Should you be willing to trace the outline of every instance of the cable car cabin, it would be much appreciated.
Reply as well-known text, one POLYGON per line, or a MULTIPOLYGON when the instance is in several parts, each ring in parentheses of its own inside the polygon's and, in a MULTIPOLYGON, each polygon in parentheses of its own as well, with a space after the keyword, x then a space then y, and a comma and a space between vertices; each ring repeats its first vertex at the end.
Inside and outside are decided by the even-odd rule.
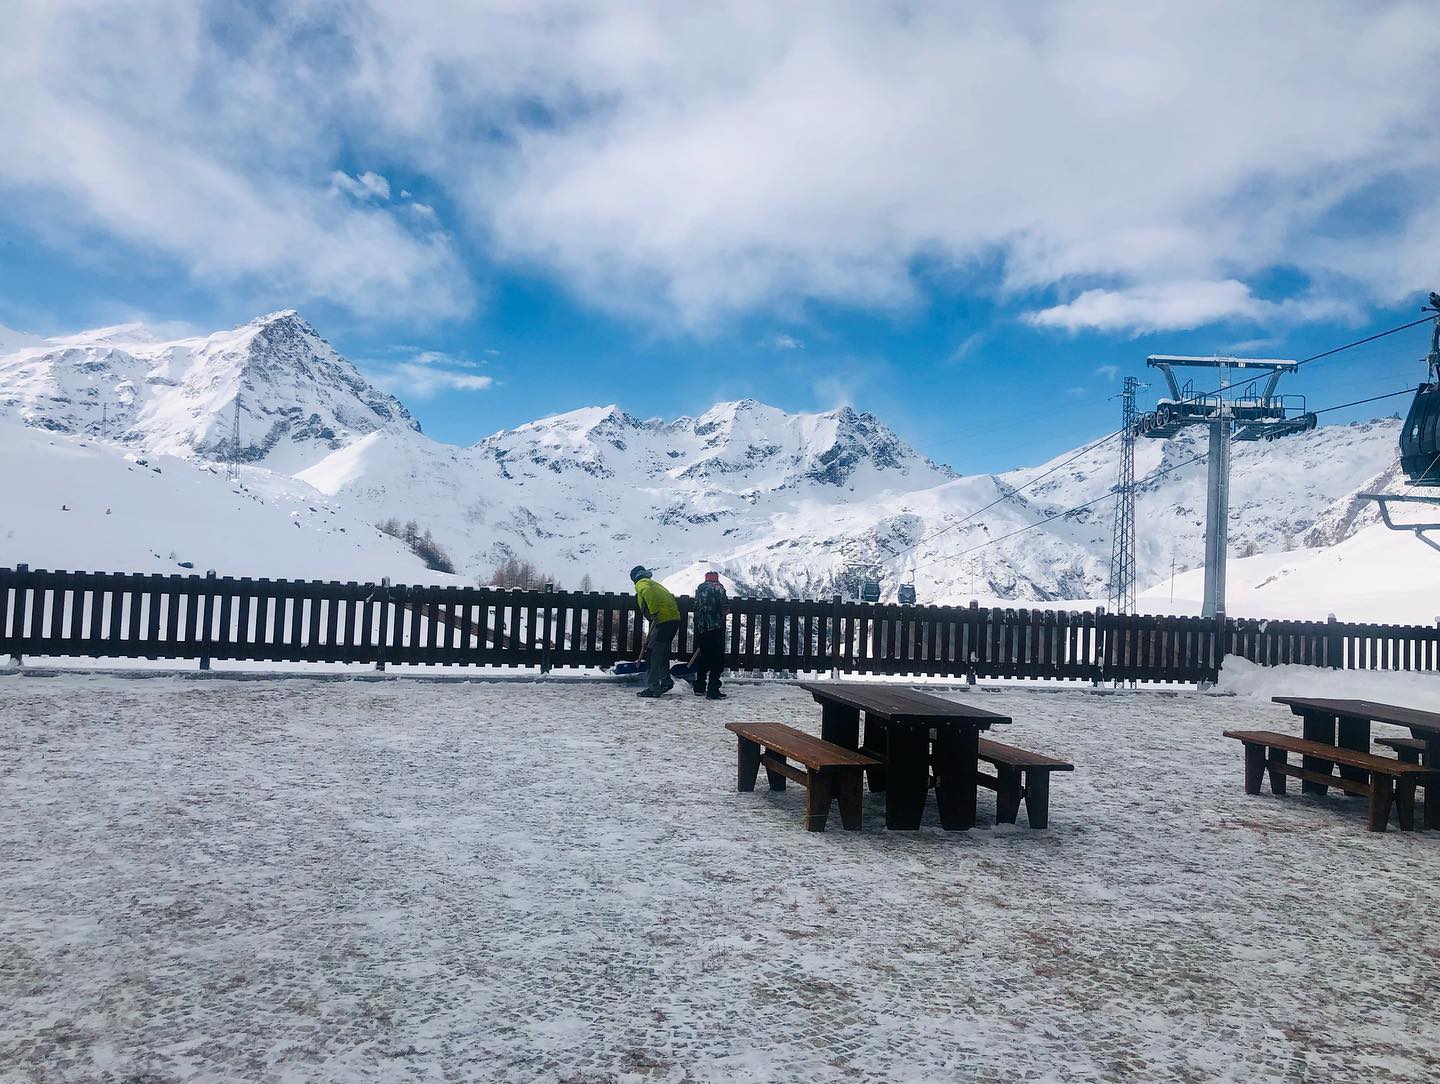
POLYGON ((1413 485, 1440 486, 1440 383, 1423 383, 1417 389, 1400 436, 1401 466, 1408 482, 1413 485))
POLYGON ((901 584, 898 589, 898 602, 902 605, 915 605, 917 598, 916 589, 913 584, 901 584))
POLYGON ((869 603, 877 603, 880 599, 880 585, 878 581, 868 580, 863 582, 861 590, 861 601, 869 603))

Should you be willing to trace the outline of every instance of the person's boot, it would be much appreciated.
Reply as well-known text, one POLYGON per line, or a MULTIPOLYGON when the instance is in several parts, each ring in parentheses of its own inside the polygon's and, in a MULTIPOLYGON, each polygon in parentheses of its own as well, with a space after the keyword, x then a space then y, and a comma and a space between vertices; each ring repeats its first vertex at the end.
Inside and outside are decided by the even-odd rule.
POLYGON ((710 700, 722 700, 727 698, 728 695, 718 690, 707 692, 706 698, 710 700))
POLYGON ((651 688, 647 688, 640 691, 635 695, 642 698, 657 698, 663 695, 663 691, 651 688))
POLYGON ((703 685, 697 682, 692 684, 692 688, 695 695, 701 697, 706 696, 706 691, 703 685))

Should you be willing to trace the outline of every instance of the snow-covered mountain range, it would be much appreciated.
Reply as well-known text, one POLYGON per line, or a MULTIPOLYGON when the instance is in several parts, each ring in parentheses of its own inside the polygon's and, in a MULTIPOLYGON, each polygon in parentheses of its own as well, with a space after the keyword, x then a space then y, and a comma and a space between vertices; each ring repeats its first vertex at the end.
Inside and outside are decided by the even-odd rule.
MULTIPOLYGON (((189 488, 170 493, 175 522, 204 506, 209 534, 234 538, 264 530, 253 505, 273 506, 291 532, 264 544, 215 547, 187 534, 191 563, 231 573, 341 576, 349 568, 393 567, 396 578, 419 579, 410 554, 371 526, 389 519, 414 520, 450 553, 462 579, 482 581, 507 556, 526 558, 572 587, 587 575, 597 587, 624 588, 631 564, 650 564, 683 586, 715 566, 745 593, 821 597, 846 588, 862 568, 879 571, 889 596, 912 572, 923 601, 1103 599, 1108 578, 1116 441, 1025 470, 968 476, 928 459, 872 415, 849 409, 793 415, 752 400, 718 404, 697 418, 638 419, 613 406, 589 408, 528 423, 462 448, 431 440, 400 402, 371 384, 296 313, 284 311, 214 335, 165 341, 134 324, 48 340, 10 334, 0 361, 0 426, 10 425, 6 443, 44 483, 19 492, 0 479, 0 498, 26 507, 0 535, 0 564, 60 565, 48 540, 68 532, 74 552, 75 508, 103 500, 111 512, 129 497, 94 492, 106 458, 133 475, 140 457, 175 456, 169 472, 189 488), (304 574, 284 557, 297 528, 336 536, 309 554, 349 552, 345 569, 304 574), (215 466, 240 461, 240 485, 215 466), (242 521, 228 521, 230 506, 249 507, 242 521), (240 441, 233 444, 237 395, 240 441)), ((1373 524, 1373 514, 1351 495, 1392 481, 1398 423, 1392 419, 1318 429, 1274 444, 1236 444, 1233 462, 1231 537, 1234 555, 1310 554, 1346 544, 1373 524)), ((1137 456, 1140 579, 1143 587, 1201 564, 1206 471, 1198 432, 1168 441, 1141 441, 1137 456)), ((69 556, 70 565, 145 567, 173 568, 179 550, 157 535, 142 546, 110 547, 96 535, 93 558, 69 556)), ((156 535, 156 512, 124 529, 156 535)), ((147 508, 167 504, 150 473, 147 508)))

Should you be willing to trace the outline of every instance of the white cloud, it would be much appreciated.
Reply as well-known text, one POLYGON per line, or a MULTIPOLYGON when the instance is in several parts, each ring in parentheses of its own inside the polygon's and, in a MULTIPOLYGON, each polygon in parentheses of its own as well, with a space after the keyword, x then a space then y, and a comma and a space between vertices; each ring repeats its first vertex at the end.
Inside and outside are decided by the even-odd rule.
POLYGON ((1120 367, 1112 364, 1098 366, 1095 370, 1095 374, 1108 382, 1112 382, 1117 379, 1120 373, 1120 367))
POLYGON ((765 344, 773 349, 786 350, 803 350, 805 345, 803 341, 791 335, 784 333, 776 333, 765 340, 765 344))
POLYGON ((475 372, 483 363, 443 351, 417 349, 403 345, 388 351, 389 356, 361 363, 361 367, 382 386, 404 400, 426 400, 446 391, 483 391, 494 385, 494 378, 475 372))
POLYGON ((490 376, 459 372, 416 363, 402 363, 392 369, 386 378, 388 386, 417 400, 429 399, 443 391, 480 391, 490 388, 495 381, 490 376))
POLYGON ((189 0, 99 6, 80 0, 13 3, 0 49, 0 188, 46 216, 171 255, 203 281, 257 281, 375 313, 445 316, 466 312, 475 293, 457 241, 407 202, 383 203, 380 172, 333 180, 342 154, 435 192, 481 259, 553 276, 590 303, 694 330, 761 310, 788 319, 811 302, 892 309, 915 303, 917 263, 962 276, 966 286, 1022 296, 1059 289, 1075 299, 1035 314, 1044 326, 1136 330, 1195 327, 1194 321, 1298 319, 1339 297, 1390 302, 1440 277, 1440 142, 1432 121, 1440 104, 1440 9, 1398 0, 1362 5, 1323 0, 1297 19, 1294 6, 1224 0, 1202 5, 1109 2, 937 5, 758 3, 584 5, 565 0, 516 4, 297 1, 265 16, 236 5, 222 32, 189 0), (1252 286, 1280 264, 1324 284, 1308 308, 1275 306, 1255 296, 1252 286))
POLYGON ((332 187, 339 191, 345 192, 359 200, 376 199, 382 201, 388 201, 390 197, 390 185, 386 178, 376 173, 368 171, 353 177, 342 171, 336 171, 331 174, 332 187))
POLYGON ((1297 298, 1274 302, 1256 297, 1245 283, 1231 279, 1222 281, 1182 281, 1112 290, 1102 289, 1087 290, 1069 302, 1028 314, 1025 319, 1034 326, 1058 328, 1073 332, 1085 329, 1139 333, 1169 330, 1186 330, 1226 321, 1302 320, 1323 317, 1347 317, 1355 315, 1353 304, 1322 298, 1297 298))

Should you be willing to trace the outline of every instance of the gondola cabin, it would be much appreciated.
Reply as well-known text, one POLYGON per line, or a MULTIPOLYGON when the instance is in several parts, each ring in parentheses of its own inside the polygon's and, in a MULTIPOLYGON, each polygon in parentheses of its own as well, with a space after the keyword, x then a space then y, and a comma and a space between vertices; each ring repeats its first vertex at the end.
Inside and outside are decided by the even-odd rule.
POLYGON ((1427 486, 1440 486, 1440 384, 1431 382, 1421 384, 1411 405, 1400 438, 1401 467, 1410 485, 1427 486))
POLYGON ((912 584, 901 584, 898 589, 898 602, 902 605, 915 605, 917 600, 916 587, 912 584))
POLYGON ((878 603, 880 599, 880 585, 878 581, 872 580, 867 580, 863 582, 861 589, 861 601, 869 603, 878 603))

